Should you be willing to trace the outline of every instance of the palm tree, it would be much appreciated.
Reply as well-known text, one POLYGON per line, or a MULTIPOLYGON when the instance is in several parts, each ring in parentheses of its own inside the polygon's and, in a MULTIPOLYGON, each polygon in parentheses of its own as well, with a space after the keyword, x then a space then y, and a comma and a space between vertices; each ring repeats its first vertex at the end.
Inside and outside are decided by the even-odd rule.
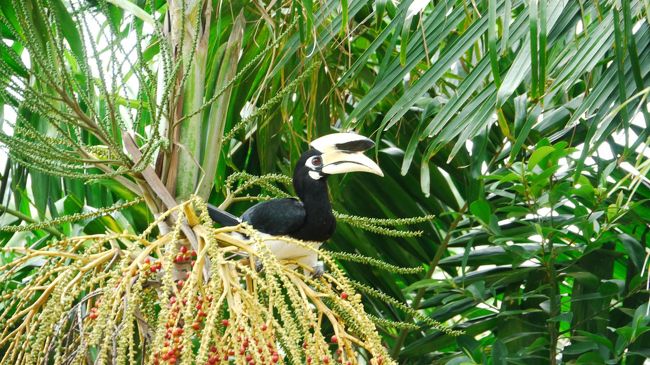
MULTIPOLYGON (((348 286, 321 289, 337 299, 323 304, 336 311, 348 293, 359 292, 358 325, 372 320, 382 337, 366 339, 371 356, 362 351, 349 359, 387 362, 389 353, 397 363, 643 363, 650 345, 648 306, 648 140, 649 4, 645 1, 419 1, 229 2, 191 1, 87 1, 31 0, 1 4, 2 58, 0 65, 6 126, 0 140, 9 153, 0 191, 5 200, 2 233, 3 255, 2 320, 6 326, 0 340, 7 357, 28 363, 41 360, 18 350, 20 310, 49 295, 64 304, 43 306, 54 314, 35 319, 33 344, 60 362, 67 362, 65 336, 53 343, 52 330, 72 333, 72 326, 51 326, 71 309, 102 319, 108 309, 83 290, 76 296, 42 291, 50 281, 75 279, 55 275, 69 255, 46 261, 48 251, 77 247, 91 235, 123 232, 168 246, 170 264, 182 248, 197 249, 212 236, 209 225, 187 207, 208 201, 240 214, 255 200, 290 194, 286 176, 309 140, 333 130, 355 130, 377 140, 376 154, 386 178, 346 177, 329 182, 339 223, 336 235, 326 246, 333 274, 348 286), (403 230, 407 224, 417 224, 416 231, 403 230)), ((141 344, 125 337, 99 349, 125 363, 155 361, 141 344)), ((325 362, 327 339, 308 343, 307 352, 284 341, 288 362, 325 362)), ((169 318, 162 305, 133 301, 129 331, 136 331, 140 319, 169 318)), ((210 345, 187 346, 178 361, 210 360, 210 345)), ((87 243, 86 261, 100 246, 126 249, 137 240, 87 243)), ((228 326, 222 313, 207 319, 221 335, 228 326)), ((298 308, 282 317, 301 334, 298 308)), ((328 338, 339 322, 328 319, 321 328, 328 338)), ((179 275, 184 267, 175 265, 168 275, 179 275)), ((148 298, 156 298, 156 291, 144 285, 148 298)), ((341 317, 344 327, 356 321, 341 317)))

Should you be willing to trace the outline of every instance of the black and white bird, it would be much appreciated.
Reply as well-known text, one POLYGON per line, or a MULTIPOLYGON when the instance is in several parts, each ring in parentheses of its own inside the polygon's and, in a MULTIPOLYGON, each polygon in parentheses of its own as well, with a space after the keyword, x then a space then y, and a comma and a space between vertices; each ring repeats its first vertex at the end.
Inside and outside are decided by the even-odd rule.
POLYGON ((210 217, 221 225, 230 226, 245 222, 249 223, 252 227, 266 236, 264 242, 271 252, 280 260, 293 260, 308 267, 312 267, 315 273, 322 273, 323 268, 315 252, 287 241, 268 239, 268 236, 286 236, 308 242, 317 248, 334 234, 336 224, 328 194, 327 179, 329 175, 351 172, 367 172, 382 176, 382 171, 377 164, 362 153, 374 146, 374 142, 366 137, 353 133, 335 133, 318 138, 310 143, 310 149, 302 154, 295 167, 292 180, 295 191, 299 199, 292 198, 274 199, 256 204, 244 212, 240 218, 210 205, 208 206, 210 217))

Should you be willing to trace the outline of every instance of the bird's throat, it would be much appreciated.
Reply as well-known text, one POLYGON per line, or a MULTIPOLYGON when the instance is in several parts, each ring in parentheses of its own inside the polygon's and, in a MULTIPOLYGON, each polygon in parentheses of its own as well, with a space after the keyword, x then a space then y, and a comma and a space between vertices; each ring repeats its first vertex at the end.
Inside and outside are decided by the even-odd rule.
POLYGON ((335 219, 332 212, 331 201, 330 203, 326 176, 320 180, 304 179, 300 187, 296 186, 296 192, 303 204, 306 212, 306 221, 297 238, 310 241, 324 241, 330 238, 335 229, 335 219))

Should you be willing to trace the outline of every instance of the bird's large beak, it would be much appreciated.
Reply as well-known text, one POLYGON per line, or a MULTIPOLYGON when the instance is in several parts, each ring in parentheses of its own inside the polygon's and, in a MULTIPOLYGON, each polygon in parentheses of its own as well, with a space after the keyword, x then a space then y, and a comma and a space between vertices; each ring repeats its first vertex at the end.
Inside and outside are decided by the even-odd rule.
POLYGON ((338 151, 322 153, 323 164, 322 172, 326 174, 338 174, 350 172, 367 172, 382 176, 383 176, 383 173, 379 166, 372 160, 360 152, 354 153, 349 153, 338 151))
POLYGON ((354 133, 335 133, 318 138, 311 143, 311 146, 322 153, 323 166, 321 171, 326 174, 338 174, 350 172, 367 172, 382 176, 383 173, 378 165, 372 160, 363 154, 363 152, 373 147, 374 143, 372 140, 354 133))

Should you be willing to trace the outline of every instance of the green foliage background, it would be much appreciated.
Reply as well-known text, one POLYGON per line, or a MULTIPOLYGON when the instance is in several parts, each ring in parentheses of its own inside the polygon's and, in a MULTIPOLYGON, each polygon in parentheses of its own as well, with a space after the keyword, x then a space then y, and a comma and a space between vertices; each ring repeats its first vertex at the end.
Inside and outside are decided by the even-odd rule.
MULTIPOLYGON (((92 1, 32 0, 0 3, 0 78, 4 111, 0 141, 8 157, 2 173, 0 246, 39 247, 55 236, 143 230, 167 204, 159 194, 160 185, 179 200, 194 192, 216 204, 223 203, 226 178, 235 172, 288 174, 309 140, 329 132, 352 129, 377 141, 374 153, 386 177, 359 175, 329 178, 335 209, 341 213, 381 218, 436 216, 419 226, 421 237, 392 237, 359 229, 363 222, 342 220, 327 249, 366 255, 399 266, 425 266, 423 274, 394 274, 341 260, 341 264, 351 278, 409 304, 414 309, 466 333, 454 338, 414 319, 396 305, 369 294, 363 298, 367 311, 380 318, 417 323, 419 330, 380 328, 387 347, 400 364, 516 363, 641 364, 650 354, 648 271, 650 208, 648 113, 650 34, 648 1, 495 0, 477 1, 325 1, 234 2, 92 1), (140 196, 148 201, 109 215, 22 232, 10 227, 88 211, 140 196), (145 156, 140 164, 124 141, 130 133, 145 156), (148 165, 154 169, 161 185, 153 184, 143 173, 148 165), (185 17, 167 16, 174 7, 185 17)), ((4 293, 38 268, 34 262, 1 285, 4 293)), ((240 214, 254 198, 233 201, 228 210, 240 214)), ((271 187, 251 191, 251 195, 274 196, 280 192, 271 187)), ((5 251, 0 263, 10 262, 14 255, 5 251)))

